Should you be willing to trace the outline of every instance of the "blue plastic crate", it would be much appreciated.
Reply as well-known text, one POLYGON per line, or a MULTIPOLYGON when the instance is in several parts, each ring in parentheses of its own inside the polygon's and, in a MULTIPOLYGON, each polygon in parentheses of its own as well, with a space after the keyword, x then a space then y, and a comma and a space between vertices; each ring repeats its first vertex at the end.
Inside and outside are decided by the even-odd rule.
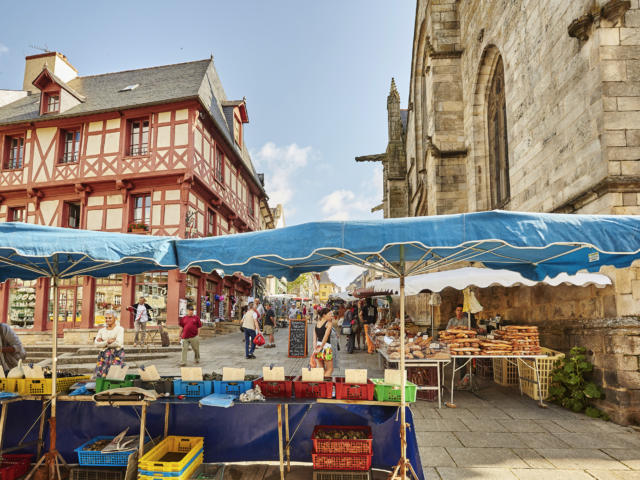
POLYGON ((173 380, 174 391, 174 395, 183 395, 187 397, 203 397, 212 394, 212 381, 193 381, 173 380))
POLYGON ((123 452, 112 452, 104 453, 97 451, 83 450, 85 447, 90 445, 99 440, 107 439, 112 440, 114 436, 97 436, 75 449, 78 455, 78 463, 82 466, 119 466, 126 467, 128 464, 128 457, 135 452, 137 448, 123 452))
POLYGON ((222 394, 226 394, 233 395, 236 399, 243 393, 253 388, 253 381, 219 381, 215 380, 217 381, 213 381, 214 385, 214 393, 222 394))

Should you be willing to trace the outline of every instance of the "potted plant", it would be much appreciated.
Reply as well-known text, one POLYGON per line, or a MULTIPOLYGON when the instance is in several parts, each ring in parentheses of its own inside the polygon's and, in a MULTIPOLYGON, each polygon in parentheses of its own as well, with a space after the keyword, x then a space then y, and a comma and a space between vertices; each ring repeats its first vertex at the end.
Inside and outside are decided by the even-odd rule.
POLYGON ((133 222, 131 223, 130 223, 128 228, 128 232, 140 234, 142 233, 146 233, 149 231, 149 227, 147 224, 139 222, 133 222))

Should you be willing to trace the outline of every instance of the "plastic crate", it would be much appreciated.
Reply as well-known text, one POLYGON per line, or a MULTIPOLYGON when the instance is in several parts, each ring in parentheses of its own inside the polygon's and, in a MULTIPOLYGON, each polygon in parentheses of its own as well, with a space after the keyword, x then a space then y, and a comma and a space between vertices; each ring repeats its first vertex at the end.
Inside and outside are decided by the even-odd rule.
POLYGON ((0 378, 0 391, 7 392, 17 393, 17 379, 9 378, 0 378))
MULTIPOLYGON (((390 384, 385 384, 383 379, 371 379, 375 386, 375 399, 379 401, 401 402, 401 390, 400 385, 390 384)), ((417 393, 417 385, 411 382, 407 381, 405 387, 405 402, 415 402, 417 393)))
POLYGON ((20 395, 27 395, 27 391, 28 379, 13 379, 15 383, 15 388, 14 393, 18 393, 20 395))
POLYGON ((520 379, 523 393, 535 400, 539 400, 538 386, 536 380, 536 371, 540 381, 540 389, 542 394, 543 400, 547 399, 549 395, 549 387, 552 382, 551 377, 551 373, 554 369, 557 362, 565 357, 563 353, 543 347, 540 354, 549 356, 547 358, 537 359, 519 359, 518 364, 518 372, 520 379), (528 366, 521 364, 525 362, 528 366))
POLYGON ((122 452, 111 452, 105 453, 98 451, 84 450, 84 448, 99 440, 111 439, 115 438, 112 436, 97 436, 83 444, 74 450, 78 455, 78 463, 82 466, 109 466, 113 467, 117 466, 126 467, 128 464, 129 456, 137 451, 137 447, 131 450, 122 452))
POLYGON ((253 387, 253 381, 222 381, 214 380, 213 383, 213 389, 214 393, 219 394, 224 394, 233 395, 237 399, 240 395, 253 387))
POLYGON ((313 382, 304 382, 300 379, 303 377, 299 376, 294 379, 293 384, 295 396, 297 398, 333 398, 333 391, 334 383, 333 381, 313 382))
POLYGON ((365 384, 346 384, 344 378, 335 378, 336 396, 335 394, 336 399, 353 400, 373 400, 374 396, 375 385, 370 380, 365 384))
POLYGON ((148 471, 140 469, 138 471, 138 479, 153 479, 176 480, 184 480, 191 479, 192 476, 203 463, 203 451, 200 449, 200 453, 193 457, 180 472, 170 472, 148 471))
POLYGON ((313 467, 314 469, 327 470, 347 470, 366 471, 370 470, 372 462, 372 455, 358 455, 336 454, 322 454, 314 452, 312 453, 313 467))
POLYGON ((316 453, 337 454, 349 454, 372 455, 372 432, 370 426, 330 426, 316 425, 312 434, 313 448, 316 453), (365 433, 367 439, 323 439, 317 438, 318 434, 323 430, 356 431, 360 431, 365 433))
MULTIPOLYGON (((43 379, 25 379, 25 395, 51 395, 52 391, 52 378, 45 378, 43 379)), ((89 380, 91 375, 80 375, 78 376, 58 378, 56 380, 56 391, 59 393, 64 392, 68 392, 72 385, 80 381, 89 380)))
POLYGON ((133 379, 133 387, 142 388, 142 389, 151 390, 163 395, 166 394, 172 395, 173 391, 173 378, 161 378, 161 380, 153 381, 145 381, 138 379, 133 379))
POLYGON ((125 480, 126 474, 126 468, 98 468, 72 467, 70 474, 70 480, 125 480))
POLYGON ((488 358, 484 359, 477 358, 476 361, 476 366, 475 375, 482 378, 493 379, 493 359, 488 358))
POLYGON ((212 381, 186 381, 178 379, 173 381, 173 387, 174 395, 183 395, 187 397, 191 397, 200 398, 212 394, 212 381))
POLYGON ((177 473, 182 472, 189 463, 203 451, 204 437, 192 437, 168 436, 159 443, 159 444, 144 455, 139 459, 138 466, 139 470, 148 472, 161 473, 177 473), (174 462, 163 462, 159 460, 164 457, 169 452, 187 453, 180 461, 174 462))
POLYGON ((0 480, 16 479, 26 475, 30 469, 30 466, 33 459, 33 454, 4 454, 2 457, 2 462, 0 465, 0 480))
POLYGON ((290 376, 286 376, 284 381, 266 381, 262 378, 254 381, 254 385, 259 386, 263 395, 268 398, 292 398, 293 394, 293 383, 294 377, 290 376))
POLYGON ((496 359, 493 359, 493 376, 494 382, 500 385, 505 386, 515 385, 518 384, 518 368, 514 363, 508 362, 506 358, 500 358, 496 359))
POLYGON ((17 465, 0 465, 0 480, 14 480, 21 476, 17 474, 17 465))
POLYGON ((340 471, 318 470, 313 471, 313 480, 371 480, 371 471, 357 471, 353 472, 347 471, 340 471))
POLYGON ((96 377, 96 393, 116 388, 124 388, 133 386, 133 381, 140 378, 138 374, 126 374, 124 380, 109 380, 104 377, 96 377))

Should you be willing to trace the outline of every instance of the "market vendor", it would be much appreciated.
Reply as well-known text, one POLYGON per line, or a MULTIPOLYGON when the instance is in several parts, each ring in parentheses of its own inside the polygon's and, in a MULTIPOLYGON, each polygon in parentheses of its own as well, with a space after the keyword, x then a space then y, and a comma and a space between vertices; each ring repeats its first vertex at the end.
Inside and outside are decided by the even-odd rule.
POLYGON ((0 326, 0 362, 5 373, 17 366, 20 360, 24 360, 26 357, 26 352, 18 336, 8 324, 2 323, 0 326))
POLYGON ((109 309, 105 314, 105 326, 99 330, 94 343, 100 350, 94 372, 96 377, 106 377, 111 366, 114 365, 124 365, 124 328, 117 324, 115 311, 109 309))
MULTIPOLYGON (((449 319, 448 323, 446 328, 448 329, 456 327, 467 327, 468 323, 468 317, 463 310, 463 304, 457 304, 455 311, 455 316, 449 319)), ((471 319, 471 328, 476 328, 475 319, 472 314, 471 319)))

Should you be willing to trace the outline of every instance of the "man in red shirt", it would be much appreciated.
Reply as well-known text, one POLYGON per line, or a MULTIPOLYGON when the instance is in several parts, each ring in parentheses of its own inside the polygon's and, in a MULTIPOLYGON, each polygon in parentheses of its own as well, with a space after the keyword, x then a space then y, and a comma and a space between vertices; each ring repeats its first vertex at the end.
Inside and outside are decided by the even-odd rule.
POLYGON ((182 343, 182 356, 180 366, 186 366, 188 350, 190 345, 194 352, 195 356, 195 362, 197 365, 200 361, 199 342, 199 330, 202 326, 200 318, 195 314, 193 305, 187 308, 187 315, 180 318, 179 323, 180 327, 182 327, 181 335, 182 343))

